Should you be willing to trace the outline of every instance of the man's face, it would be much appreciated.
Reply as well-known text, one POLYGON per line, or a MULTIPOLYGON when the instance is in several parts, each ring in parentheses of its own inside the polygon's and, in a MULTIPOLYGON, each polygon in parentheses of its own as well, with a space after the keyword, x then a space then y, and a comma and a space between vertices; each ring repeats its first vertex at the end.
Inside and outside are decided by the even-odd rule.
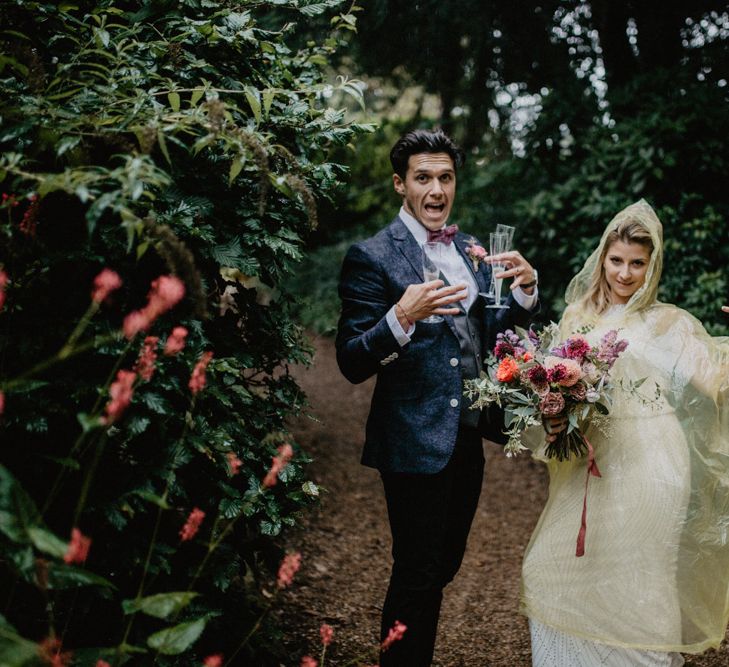
POLYGON ((437 230, 446 224, 455 198, 456 176, 453 161, 447 153, 419 153, 410 156, 404 181, 397 173, 393 175, 394 188, 404 199, 403 203, 405 210, 429 230, 437 230))

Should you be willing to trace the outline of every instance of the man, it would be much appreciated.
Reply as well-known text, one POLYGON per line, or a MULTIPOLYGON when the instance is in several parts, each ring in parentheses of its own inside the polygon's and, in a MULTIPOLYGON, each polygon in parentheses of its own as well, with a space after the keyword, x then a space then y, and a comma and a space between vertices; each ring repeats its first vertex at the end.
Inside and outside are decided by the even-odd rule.
POLYGON ((343 306, 336 341, 338 365, 346 378, 355 384, 378 375, 368 420, 362 462, 381 471, 392 534, 394 564, 382 615, 382 638, 397 620, 408 626, 403 639, 381 654, 381 667, 431 665, 443 588, 453 579, 461 563, 481 488, 484 462, 481 435, 501 439, 502 423, 468 407, 463 394, 463 379, 478 377, 485 351, 493 348, 497 332, 517 326, 527 327, 536 305, 536 272, 517 251, 498 256, 508 268, 501 275, 514 278, 507 310, 489 309, 478 291, 487 292, 491 271, 485 262, 475 269, 467 249, 474 239, 446 225, 456 196, 456 170, 464 163, 465 155, 443 131, 416 130, 403 135, 391 150, 394 189, 402 198, 402 208, 393 222, 373 237, 351 246, 344 260, 339 288, 343 306), (442 280, 423 282, 422 244, 430 239, 443 241, 442 280), (435 324, 420 321, 435 313, 443 316, 443 321, 435 324))

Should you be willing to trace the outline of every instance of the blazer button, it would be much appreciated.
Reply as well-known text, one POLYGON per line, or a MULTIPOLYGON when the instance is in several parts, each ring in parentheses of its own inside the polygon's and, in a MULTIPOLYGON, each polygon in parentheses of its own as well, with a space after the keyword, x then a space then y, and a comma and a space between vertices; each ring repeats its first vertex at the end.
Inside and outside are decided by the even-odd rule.
POLYGON ((451 358, 450 360, 450 364, 452 367, 456 367, 458 364, 459 363, 457 358, 451 358))
POLYGON ((459 402, 456 398, 450 400, 450 406, 456 408, 454 407, 458 407, 459 403, 459 402))

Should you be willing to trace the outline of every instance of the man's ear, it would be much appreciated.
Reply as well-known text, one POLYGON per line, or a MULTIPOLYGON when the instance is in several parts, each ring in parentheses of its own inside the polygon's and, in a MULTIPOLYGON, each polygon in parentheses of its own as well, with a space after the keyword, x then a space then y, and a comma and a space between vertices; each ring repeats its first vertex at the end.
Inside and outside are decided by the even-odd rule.
POLYGON ((393 176, 393 182, 394 188, 397 194, 404 196, 405 194, 405 187, 402 179, 396 172, 393 176))

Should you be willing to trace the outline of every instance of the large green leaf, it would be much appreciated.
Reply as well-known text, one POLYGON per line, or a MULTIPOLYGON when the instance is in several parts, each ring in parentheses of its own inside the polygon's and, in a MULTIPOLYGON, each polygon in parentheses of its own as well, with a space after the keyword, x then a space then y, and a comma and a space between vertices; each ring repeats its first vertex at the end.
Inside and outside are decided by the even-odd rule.
POLYGON ((31 539, 28 533, 29 528, 40 525, 41 521, 40 514, 32 500, 5 466, 0 465, 0 530, 12 541, 23 544, 31 543, 31 539))
POLYGON ((48 570, 48 587, 54 589, 64 589, 88 586, 97 586, 116 589, 116 586, 106 579, 87 570, 64 564, 58 563, 50 563, 48 570))
POLYGON ((147 643, 149 647, 156 650, 165 655, 176 655, 181 653, 188 649, 201 636, 209 617, 204 617, 194 621, 182 623, 155 633, 148 637, 147 643))
POLYGON ((131 614, 140 611, 151 616, 162 619, 166 619, 170 614, 178 612, 188 605, 198 594, 194 592, 172 592, 154 595, 139 599, 124 600, 122 604, 125 614, 131 614))

